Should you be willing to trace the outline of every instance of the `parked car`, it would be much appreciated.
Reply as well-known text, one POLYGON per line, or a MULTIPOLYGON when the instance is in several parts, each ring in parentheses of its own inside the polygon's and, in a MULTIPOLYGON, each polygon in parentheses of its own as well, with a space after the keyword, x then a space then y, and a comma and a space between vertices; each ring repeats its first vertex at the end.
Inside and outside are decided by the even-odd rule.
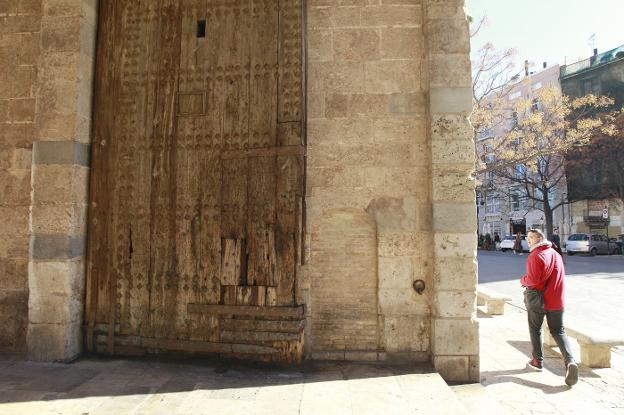
MULTIPOLYGON (((515 241, 516 237, 515 235, 507 235, 509 236, 505 236, 503 240, 501 241, 500 248, 502 252, 505 252, 509 250, 513 250, 514 248, 515 241)), ((526 236, 522 234, 521 239, 522 237, 521 243, 522 251, 524 252, 528 252, 529 250, 528 242, 526 240, 526 236)))
POLYGON ((594 256, 598 254, 616 254, 620 252, 620 248, 618 244, 610 241, 605 235, 585 233, 571 234, 566 243, 566 251, 569 255, 573 255, 577 253, 585 253, 594 256))

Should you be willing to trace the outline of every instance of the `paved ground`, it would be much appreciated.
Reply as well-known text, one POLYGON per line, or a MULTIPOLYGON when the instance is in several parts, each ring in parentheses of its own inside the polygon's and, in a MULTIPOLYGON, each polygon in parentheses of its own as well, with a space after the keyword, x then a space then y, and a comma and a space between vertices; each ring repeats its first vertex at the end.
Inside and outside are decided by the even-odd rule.
MULTIPOLYGON (((571 388, 564 384, 564 367, 558 349, 545 348, 544 372, 535 372, 525 369, 530 355, 530 347, 525 310, 507 305, 505 316, 490 316, 480 313, 481 383, 484 387, 488 396, 497 400, 509 414, 581 414, 585 415, 608 414, 624 415, 624 352, 617 350, 612 352, 612 368, 600 369, 591 369, 581 365, 578 384, 571 388)), ((579 356, 578 344, 572 339, 573 354, 579 356)))
MULTIPOLYGON (((38 415, 209 414, 223 415, 230 414, 308 414, 312 415, 341 414, 506 414, 607 414, 624 415, 624 351, 616 348, 612 353, 612 369, 590 369, 581 365, 579 383, 571 389, 565 385, 563 364, 557 349, 546 349, 545 371, 535 372, 525 369, 530 353, 525 311, 519 307, 521 296, 517 278, 526 258, 498 253, 479 253, 482 284, 514 293, 514 304, 507 306, 505 315, 491 317, 479 310, 481 357, 481 383, 448 387, 430 367, 394 367, 379 365, 324 363, 309 363, 300 368, 280 369, 238 365, 223 362, 134 360, 85 358, 71 365, 35 363, 0 357, 0 414, 38 415)), ((598 326, 620 328, 624 294, 624 257, 575 258, 569 260, 569 319, 574 320, 573 310, 583 310, 598 326)), ((578 357, 578 344, 572 341, 573 350, 578 357)))
POLYGON ((67 415, 181 414, 190 415, 263 414, 280 415, 303 414, 316 415, 347 414, 353 415, 368 414, 468 414, 442 378, 429 367, 392 367, 377 365, 326 363, 313 363, 294 369, 275 369, 201 361, 163 362, 140 360, 115 360, 87 358, 70 365, 32 363, 10 360, 0 360, 0 414, 67 415))
MULTIPOLYGON (((618 317, 624 314, 624 256, 620 255, 595 257, 576 255, 571 257, 565 255, 566 269, 566 310, 565 319, 569 324, 577 326, 594 326, 601 330, 614 330, 620 333, 624 333, 624 319, 618 317)), ((523 307, 522 289, 519 283, 519 278, 524 275, 527 253, 521 256, 510 253, 479 251, 478 255, 479 265, 479 284, 499 293, 507 295, 512 298, 512 304, 523 307)))

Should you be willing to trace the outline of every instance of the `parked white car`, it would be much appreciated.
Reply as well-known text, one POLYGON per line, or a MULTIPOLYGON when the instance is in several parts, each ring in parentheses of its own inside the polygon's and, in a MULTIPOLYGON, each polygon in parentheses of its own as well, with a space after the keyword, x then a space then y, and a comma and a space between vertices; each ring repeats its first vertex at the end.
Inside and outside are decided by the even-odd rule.
POLYGON ((573 255, 576 253, 585 253, 594 256, 597 254, 616 254, 620 252, 620 248, 617 242, 611 242, 605 235, 584 233, 571 234, 566 243, 566 251, 568 255, 573 255))
MULTIPOLYGON (((503 240, 501 241, 500 248, 502 252, 505 252, 509 250, 511 251, 515 248, 514 247, 516 236, 514 235, 507 235, 509 236, 505 236, 503 240)), ((521 239, 522 237, 521 243, 522 249, 524 252, 528 252, 529 250, 528 242, 526 240, 526 236, 522 234, 521 239)))

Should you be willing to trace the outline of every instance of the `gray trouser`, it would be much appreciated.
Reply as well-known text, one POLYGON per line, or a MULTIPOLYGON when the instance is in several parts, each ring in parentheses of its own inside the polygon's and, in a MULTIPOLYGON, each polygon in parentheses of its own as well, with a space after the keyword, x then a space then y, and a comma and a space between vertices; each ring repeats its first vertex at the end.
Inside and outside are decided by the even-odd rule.
POLYGON ((527 310, 530 336, 532 347, 532 356, 540 361, 543 361, 543 349, 541 335, 541 329, 545 315, 548 324, 549 330, 560 350, 566 365, 574 360, 571 352, 570 345, 563 326, 563 309, 559 310, 535 311, 527 310))

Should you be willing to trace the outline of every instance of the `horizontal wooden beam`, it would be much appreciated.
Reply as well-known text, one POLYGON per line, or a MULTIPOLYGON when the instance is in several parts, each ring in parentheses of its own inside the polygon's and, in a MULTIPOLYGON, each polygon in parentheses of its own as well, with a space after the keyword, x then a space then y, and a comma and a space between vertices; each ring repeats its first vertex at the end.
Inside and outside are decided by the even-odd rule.
POLYGON ((239 150, 226 150, 221 153, 221 159, 236 159, 252 157, 284 156, 301 156, 305 154, 305 147, 301 145, 292 145, 290 146, 264 147, 239 150))
POLYGON ((225 315, 253 316, 264 317, 271 317, 287 319, 304 319, 304 306, 273 306, 269 307, 265 306, 249 306, 227 305, 201 304, 188 304, 187 309, 188 313, 200 313, 220 316, 225 315))

